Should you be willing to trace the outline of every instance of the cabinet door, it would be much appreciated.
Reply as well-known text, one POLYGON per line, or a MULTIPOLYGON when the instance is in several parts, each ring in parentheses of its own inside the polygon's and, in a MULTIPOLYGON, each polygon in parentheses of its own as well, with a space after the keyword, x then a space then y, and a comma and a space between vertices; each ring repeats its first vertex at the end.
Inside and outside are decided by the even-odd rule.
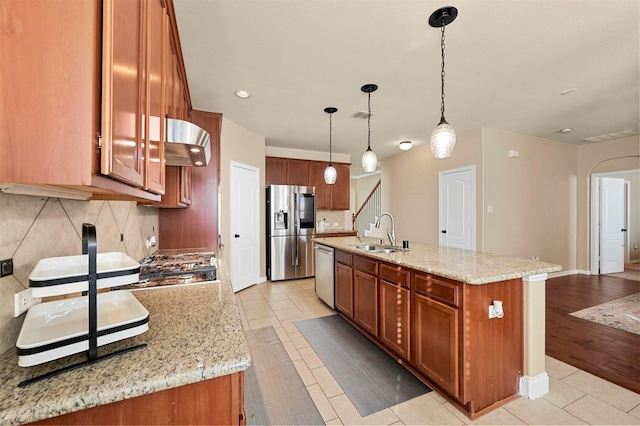
POLYGON ((396 354, 408 360, 409 359, 410 337, 410 292, 401 286, 384 280, 380 280, 380 340, 396 354))
POLYGON ((336 184, 331 185, 331 210, 350 210, 350 164, 333 164, 337 172, 336 184))
POLYGON ((419 294, 415 294, 414 305, 415 310, 414 323, 415 334, 413 340, 415 349, 413 362, 416 367, 433 381, 455 397, 459 396, 459 331, 458 309, 449 306, 419 294))
POLYGON ((377 277, 354 268, 354 321, 365 330, 374 336, 378 336, 378 294, 377 277))
POLYGON ((327 185, 324 180, 324 171, 328 164, 329 163, 317 162, 313 161, 309 163, 308 170, 308 184, 315 187, 315 197, 316 209, 323 210, 327 210, 331 209, 331 187, 334 185, 327 185))
POLYGON ((141 118, 143 89, 142 70, 145 60, 142 32, 145 17, 144 2, 137 2, 126 0, 103 0, 103 71, 102 144, 101 173, 142 188, 144 183, 142 130, 143 126, 141 118))
POLYGON ((145 127, 143 135, 144 147, 144 169, 145 180, 144 189, 154 193, 163 194, 165 190, 165 169, 164 160, 165 125, 164 86, 167 82, 165 77, 164 64, 165 60, 168 28, 168 15, 161 0, 147 0, 146 40, 145 95, 146 103, 142 116, 142 120, 145 127))
POLYGON ((286 179, 286 164, 285 159, 276 157, 266 157, 265 162, 265 186, 274 185, 282 185, 287 184, 286 179))
POLYGON ((287 184, 292 185, 308 186, 308 179, 309 161, 305 160, 288 159, 286 162, 287 164, 287 184))
POLYGON ((335 263, 335 288, 336 308, 343 314, 350 318, 353 318, 353 268, 341 263, 335 263))

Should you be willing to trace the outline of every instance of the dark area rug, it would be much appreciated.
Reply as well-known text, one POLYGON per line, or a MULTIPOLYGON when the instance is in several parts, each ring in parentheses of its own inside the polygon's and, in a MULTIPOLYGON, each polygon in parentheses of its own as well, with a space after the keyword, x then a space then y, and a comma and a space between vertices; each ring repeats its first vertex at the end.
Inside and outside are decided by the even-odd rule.
POLYGON ((329 316, 295 322, 295 324, 362 416, 371 414, 432 391, 396 361, 336 314, 329 316))
POLYGON ((324 425, 324 422, 313 401, 273 327, 245 331, 253 365, 245 371, 245 409, 248 425, 324 425))

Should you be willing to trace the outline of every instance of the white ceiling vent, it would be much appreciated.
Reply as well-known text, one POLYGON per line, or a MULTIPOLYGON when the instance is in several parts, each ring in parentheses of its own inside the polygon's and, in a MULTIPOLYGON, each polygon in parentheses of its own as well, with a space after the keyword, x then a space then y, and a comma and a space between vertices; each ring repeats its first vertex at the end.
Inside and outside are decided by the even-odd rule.
POLYGON ((583 139, 583 141, 594 143, 598 142, 602 142, 612 140, 633 136, 640 134, 637 128, 628 130, 617 132, 586 138, 583 139))
MULTIPOLYGON (((369 113, 366 111, 358 111, 352 116, 355 118, 363 119, 367 119, 369 117, 369 113)), ((376 115, 372 111, 371 116, 376 115)))

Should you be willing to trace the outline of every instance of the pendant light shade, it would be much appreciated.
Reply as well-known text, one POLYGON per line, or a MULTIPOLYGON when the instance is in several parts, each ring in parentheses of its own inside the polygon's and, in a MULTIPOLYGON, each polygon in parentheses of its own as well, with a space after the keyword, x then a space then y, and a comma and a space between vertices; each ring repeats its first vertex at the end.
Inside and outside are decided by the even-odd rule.
POLYGON ((458 12, 455 7, 444 7, 437 10, 430 16, 429 21, 430 26, 437 28, 441 28, 441 117, 440 122, 432 132, 430 140, 431 151, 433 156, 438 159, 450 157, 454 150, 456 142, 456 134, 454 129, 445 119, 444 110, 445 112, 445 105, 444 101, 445 97, 444 86, 445 68, 444 64, 445 54, 445 26, 452 22, 457 16, 458 12))
POLYGON ((335 168, 332 164, 332 114, 337 112, 337 108, 333 107, 328 107, 323 110, 329 114, 329 165, 325 168, 324 173, 324 179, 326 184, 335 184, 337 177, 337 172, 335 168))
POLYGON ((370 124, 371 120, 371 106, 370 102, 371 98, 371 93, 377 90, 378 86, 375 84, 367 84, 361 87, 362 91, 368 94, 368 147, 362 157, 362 166, 364 171, 368 173, 376 171, 377 165, 377 156, 371 148, 371 128, 370 124))
POLYGON ((362 156, 362 166, 364 171, 368 173, 375 171, 377 167, 377 156, 374 151, 369 148, 362 156))
POLYGON ((335 184, 337 177, 337 172, 335 168, 332 164, 330 164, 325 168, 324 173, 324 179, 326 184, 335 184))

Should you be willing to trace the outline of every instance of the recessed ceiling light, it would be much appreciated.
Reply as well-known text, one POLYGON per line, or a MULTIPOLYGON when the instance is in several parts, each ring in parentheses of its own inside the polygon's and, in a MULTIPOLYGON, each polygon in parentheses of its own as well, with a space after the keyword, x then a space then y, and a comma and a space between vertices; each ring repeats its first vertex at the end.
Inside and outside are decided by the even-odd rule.
POLYGON ((572 131, 572 128, 564 128, 559 131, 562 133, 568 133, 572 131))
POLYGON ((566 95, 577 91, 577 89, 575 88, 570 88, 572 89, 568 89, 560 92, 561 95, 566 95))
POLYGON ((235 92, 235 95, 240 98, 245 99, 250 97, 250 95, 247 91, 241 90, 235 92))
POLYGON ((399 148, 404 151, 410 150, 412 146, 412 142, 410 141, 401 141, 399 144, 399 148))

